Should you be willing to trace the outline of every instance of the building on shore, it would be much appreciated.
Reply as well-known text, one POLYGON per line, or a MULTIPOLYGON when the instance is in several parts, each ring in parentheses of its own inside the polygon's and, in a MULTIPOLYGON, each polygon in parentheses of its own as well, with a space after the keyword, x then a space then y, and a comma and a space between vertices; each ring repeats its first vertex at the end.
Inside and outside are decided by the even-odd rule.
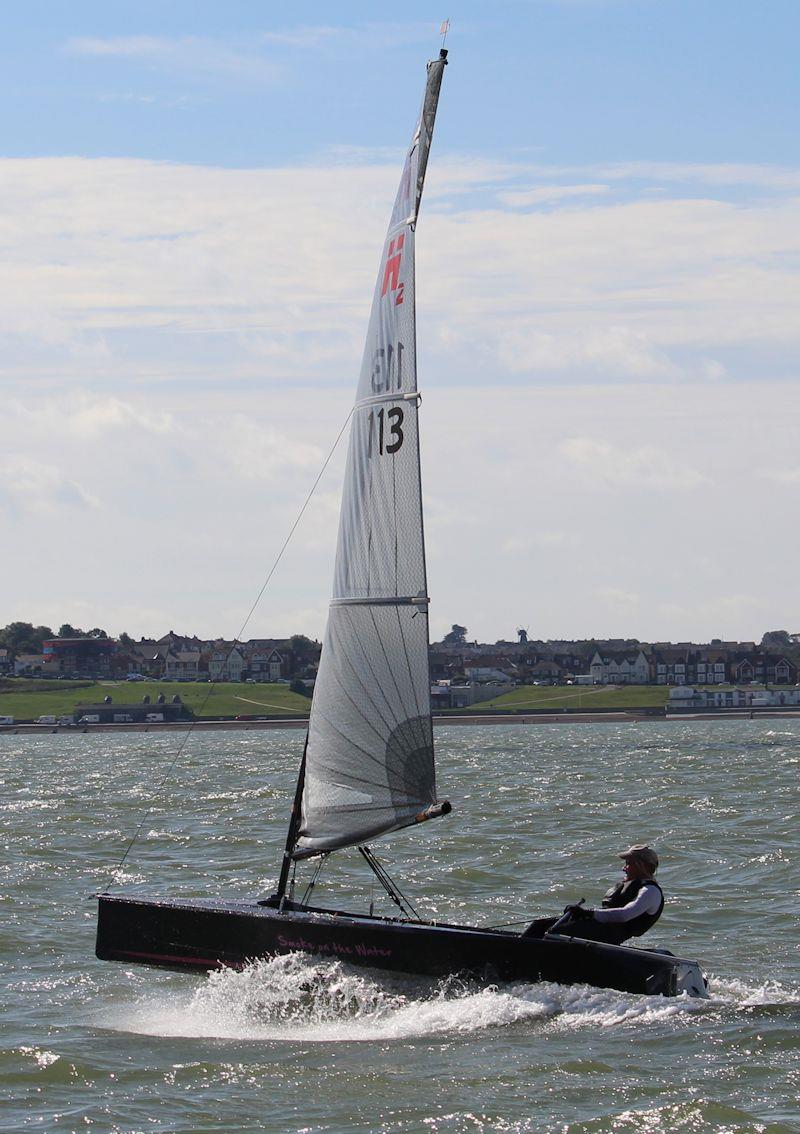
POLYGON ((669 691, 668 712, 701 711, 711 709, 760 709, 780 707, 800 707, 800 686, 776 689, 755 686, 742 688, 698 688, 687 686, 676 686, 669 691))

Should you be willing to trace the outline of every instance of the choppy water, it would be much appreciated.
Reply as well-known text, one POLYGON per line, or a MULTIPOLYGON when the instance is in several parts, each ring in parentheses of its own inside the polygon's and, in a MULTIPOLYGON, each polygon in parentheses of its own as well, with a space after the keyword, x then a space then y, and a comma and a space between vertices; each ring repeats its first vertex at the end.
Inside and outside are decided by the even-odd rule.
MULTIPOLYGON (((593 902, 619 874, 613 852, 643 838, 660 847, 669 906, 650 940, 701 960, 711 979, 711 1001, 661 1000, 581 987, 522 985, 485 988, 384 976, 310 958, 286 957, 204 977, 100 963, 93 958, 94 890, 103 887, 175 750, 176 738, 159 735, 0 737, 0 796, 5 852, 0 863, 0 1004, 4 1033, 0 1130, 186 1134, 266 1132, 542 1132, 800 1131, 800 959, 798 947, 800 721, 733 721, 455 728, 437 731, 440 787, 456 807, 452 816, 378 844, 384 862, 427 914, 490 925, 550 912, 582 896, 593 902)), ((274 882, 302 738, 301 732, 197 733, 126 865, 126 883, 183 894, 270 892, 274 882)), ((315 898, 371 891, 359 861, 342 854, 315 898)))

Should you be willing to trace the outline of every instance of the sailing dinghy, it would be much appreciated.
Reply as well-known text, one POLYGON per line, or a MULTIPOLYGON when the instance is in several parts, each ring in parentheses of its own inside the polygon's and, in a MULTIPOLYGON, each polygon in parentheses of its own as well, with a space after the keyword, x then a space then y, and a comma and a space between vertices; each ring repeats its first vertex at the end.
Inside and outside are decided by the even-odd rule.
POLYGON ((296 951, 389 970, 438 977, 460 973, 487 980, 577 982, 638 993, 705 995, 699 965, 663 952, 603 944, 550 933, 538 938, 507 930, 447 924, 420 919, 395 888, 365 843, 382 835, 447 814, 451 806, 436 796, 428 656, 428 607, 420 477, 415 312, 415 232, 446 56, 445 50, 429 65, 422 107, 405 163, 382 253, 352 419, 331 604, 277 893, 268 899, 191 900, 107 891, 100 894, 96 954, 102 959, 194 970, 241 966, 256 958, 296 951), (288 879, 294 862, 356 846, 401 910, 394 918, 325 909, 295 901, 288 879))

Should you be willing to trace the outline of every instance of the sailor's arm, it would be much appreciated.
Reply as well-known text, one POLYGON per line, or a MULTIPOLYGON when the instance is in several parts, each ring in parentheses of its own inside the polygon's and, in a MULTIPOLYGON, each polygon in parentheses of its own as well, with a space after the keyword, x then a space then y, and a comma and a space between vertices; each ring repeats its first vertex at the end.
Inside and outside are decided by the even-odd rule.
POLYGON ((644 914, 653 914, 657 913, 661 900, 661 893, 656 885, 644 885, 633 900, 624 906, 618 908, 602 909, 596 909, 592 911, 593 919, 600 923, 607 924, 616 924, 628 922, 644 914))

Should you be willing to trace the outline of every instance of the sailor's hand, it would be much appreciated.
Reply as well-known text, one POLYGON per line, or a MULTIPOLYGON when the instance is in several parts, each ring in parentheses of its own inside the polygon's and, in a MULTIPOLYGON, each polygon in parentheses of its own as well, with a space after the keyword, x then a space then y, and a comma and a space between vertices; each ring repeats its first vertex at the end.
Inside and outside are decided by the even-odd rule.
POLYGON ((567 905, 564 910, 565 914, 569 913, 574 920, 583 920, 590 919, 593 915, 593 910, 584 906, 581 904, 567 905))

